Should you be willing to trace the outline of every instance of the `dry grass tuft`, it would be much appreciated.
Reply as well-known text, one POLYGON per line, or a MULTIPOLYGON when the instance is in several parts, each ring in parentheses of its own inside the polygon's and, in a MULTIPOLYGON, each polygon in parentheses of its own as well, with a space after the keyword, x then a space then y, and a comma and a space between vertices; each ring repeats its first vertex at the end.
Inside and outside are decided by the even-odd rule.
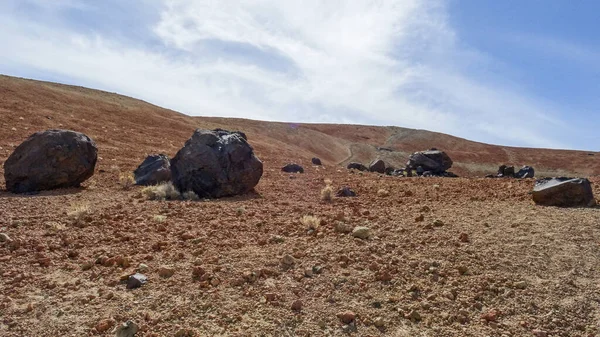
POLYGON ((328 202, 331 202, 333 199, 333 193, 334 195, 333 189, 331 185, 326 185, 321 191, 321 200, 328 202))
POLYGON ((182 196, 177 190, 171 182, 158 185, 145 187, 141 192, 144 197, 149 200, 157 200, 161 201, 168 200, 181 200, 182 196))
POLYGON ((92 212, 88 204, 78 204, 72 206, 70 210, 67 212, 67 216, 69 220, 71 220, 75 224, 80 226, 84 225, 87 221, 92 212))
POLYGON ((134 187, 135 183, 135 179, 132 173, 126 173, 124 174, 120 174, 119 177, 119 183, 123 190, 130 190, 133 185, 134 187))
POLYGON ((315 216, 311 215, 304 215, 300 220, 301 223, 309 230, 317 230, 321 224, 321 219, 315 216))
POLYGON ((154 215, 153 217, 153 221, 156 223, 162 223, 166 222, 167 217, 164 215, 154 215))

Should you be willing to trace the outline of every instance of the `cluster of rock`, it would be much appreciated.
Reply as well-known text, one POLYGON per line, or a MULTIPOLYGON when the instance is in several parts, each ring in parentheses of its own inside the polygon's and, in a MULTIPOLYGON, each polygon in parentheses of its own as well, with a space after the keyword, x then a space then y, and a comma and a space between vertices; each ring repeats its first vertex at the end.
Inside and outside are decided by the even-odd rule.
MULTIPOLYGON (((210 130, 198 129, 171 161, 165 154, 149 155, 133 173, 137 185, 153 185, 171 181, 180 192, 192 191, 201 198, 217 198, 245 193, 251 190, 258 184, 263 172, 263 163, 254 155, 253 148, 248 144, 246 135, 241 132, 230 132, 222 129, 210 130)), ((27 193, 69 187, 77 187, 93 175, 97 159, 97 148, 93 140, 81 133, 67 130, 48 130, 34 134, 17 147, 4 164, 4 173, 7 189, 14 193, 27 193)))
POLYGON ((456 177, 456 175, 446 170, 451 168, 453 163, 449 156, 444 152, 434 148, 426 151, 415 152, 410 156, 405 168, 401 168, 397 169, 387 165, 383 160, 378 159, 370 163, 368 167, 360 163, 352 162, 347 165, 347 169, 352 169, 360 171, 364 171, 375 172, 395 176, 407 176, 409 177, 414 175, 428 177, 434 176, 443 177, 456 177))
POLYGON ((523 166, 519 171, 515 172, 514 166, 501 165, 498 170, 496 175, 489 175, 485 177, 492 178, 519 178, 517 179, 533 178, 535 175, 535 171, 533 167, 529 166, 523 166))

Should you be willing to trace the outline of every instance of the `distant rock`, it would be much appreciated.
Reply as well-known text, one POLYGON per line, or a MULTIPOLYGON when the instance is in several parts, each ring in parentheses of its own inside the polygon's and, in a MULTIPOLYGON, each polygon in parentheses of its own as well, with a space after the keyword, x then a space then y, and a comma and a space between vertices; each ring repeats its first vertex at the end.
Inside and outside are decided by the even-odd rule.
POLYGON ((449 156, 445 152, 437 150, 428 150, 426 151, 416 152, 411 155, 407 164, 407 170, 418 170, 420 166, 423 171, 430 171, 434 173, 441 173, 450 169, 453 163, 449 156))
POLYGON ((368 171, 368 168, 364 165, 360 163, 352 162, 347 165, 347 169, 353 169, 361 171, 368 171))
POLYGON ((132 321, 127 321, 118 327, 115 332, 116 332, 115 336, 118 337, 134 337, 140 328, 132 321))
POLYGON ((516 178, 523 179, 528 178, 532 178, 535 176, 535 172, 533 167, 527 166, 523 166, 515 175, 516 178))
POLYGON ((582 178, 571 178, 561 177, 559 178, 550 178, 538 179, 535 184, 532 194, 533 200, 538 205, 550 206, 569 207, 582 206, 584 207, 596 205, 591 185, 588 179, 582 178))
POLYGON ((138 273, 129 276, 127 280, 127 289, 133 289, 138 288, 142 286, 147 283, 147 278, 145 275, 138 273))
POLYGON ((293 163, 292 164, 288 164, 284 166, 281 170, 284 172, 291 173, 304 173, 304 171, 303 167, 297 164, 293 163))
POLYGON ((370 163, 369 167, 369 171, 374 172, 381 173, 385 173, 386 166, 383 160, 379 159, 377 159, 370 163))
POLYGON ((358 226, 354 228, 352 232, 352 236, 358 238, 365 240, 371 237, 372 234, 370 228, 363 226, 358 226))
POLYGON ((320 159, 315 157, 313 159, 312 157, 312 161, 311 159, 313 165, 320 166, 322 165, 322 163, 320 159))
POLYGON ((248 144, 244 134, 239 132, 232 132, 221 130, 214 131, 198 129, 179 151, 171 161, 172 182, 179 191, 193 191, 199 198, 216 198, 237 195, 251 191, 258 183, 263 173, 263 164, 255 155, 252 147, 248 144))
POLYGON ((136 185, 148 186, 151 185, 157 185, 163 182, 171 181, 171 177, 170 160, 165 154, 158 154, 156 155, 149 155, 138 167, 134 172, 134 177, 136 185))
POLYGON ((97 159, 97 147, 93 140, 81 133, 65 130, 49 130, 33 134, 15 149, 4 164, 4 174, 7 190, 16 193, 24 193, 78 186, 93 175, 97 159))
POLYGON ((357 194, 352 190, 348 187, 344 187, 339 190, 338 191, 336 194, 337 197, 356 197, 357 194))

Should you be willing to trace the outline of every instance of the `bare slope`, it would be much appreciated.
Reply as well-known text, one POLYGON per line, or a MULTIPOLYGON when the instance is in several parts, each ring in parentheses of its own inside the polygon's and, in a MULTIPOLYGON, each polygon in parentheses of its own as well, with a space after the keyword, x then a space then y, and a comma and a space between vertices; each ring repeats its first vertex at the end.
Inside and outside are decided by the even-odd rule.
POLYGON ((600 154, 591 155, 586 152, 503 147, 479 143, 439 133, 395 127, 385 127, 350 125, 281 123, 225 118, 191 117, 138 100, 115 94, 79 87, 0 76, 0 162, 4 161, 16 145, 33 132, 49 128, 65 128, 83 132, 91 136, 100 145, 101 153, 100 167, 110 166, 110 160, 120 157, 130 169, 148 153, 163 152, 172 156, 197 127, 210 128, 238 129, 248 134, 261 159, 276 165, 291 161, 308 164, 312 156, 320 157, 326 164, 344 164, 350 161, 368 162, 379 157, 397 166, 402 166, 411 152, 434 147, 447 151, 455 163, 454 172, 463 175, 482 175, 494 172, 499 164, 532 165, 542 175, 580 175, 587 176, 600 174, 600 154))

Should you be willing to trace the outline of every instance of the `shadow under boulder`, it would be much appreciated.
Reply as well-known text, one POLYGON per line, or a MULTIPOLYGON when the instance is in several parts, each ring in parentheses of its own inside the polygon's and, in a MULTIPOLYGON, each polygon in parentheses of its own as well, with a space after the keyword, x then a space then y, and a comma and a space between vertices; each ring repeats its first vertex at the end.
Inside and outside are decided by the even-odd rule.
POLYGON ((60 188, 77 187, 93 175, 97 159, 97 147, 93 140, 82 133, 66 130, 48 130, 33 134, 15 149, 4 164, 4 174, 7 190, 16 193, 27 193, 60 188))

